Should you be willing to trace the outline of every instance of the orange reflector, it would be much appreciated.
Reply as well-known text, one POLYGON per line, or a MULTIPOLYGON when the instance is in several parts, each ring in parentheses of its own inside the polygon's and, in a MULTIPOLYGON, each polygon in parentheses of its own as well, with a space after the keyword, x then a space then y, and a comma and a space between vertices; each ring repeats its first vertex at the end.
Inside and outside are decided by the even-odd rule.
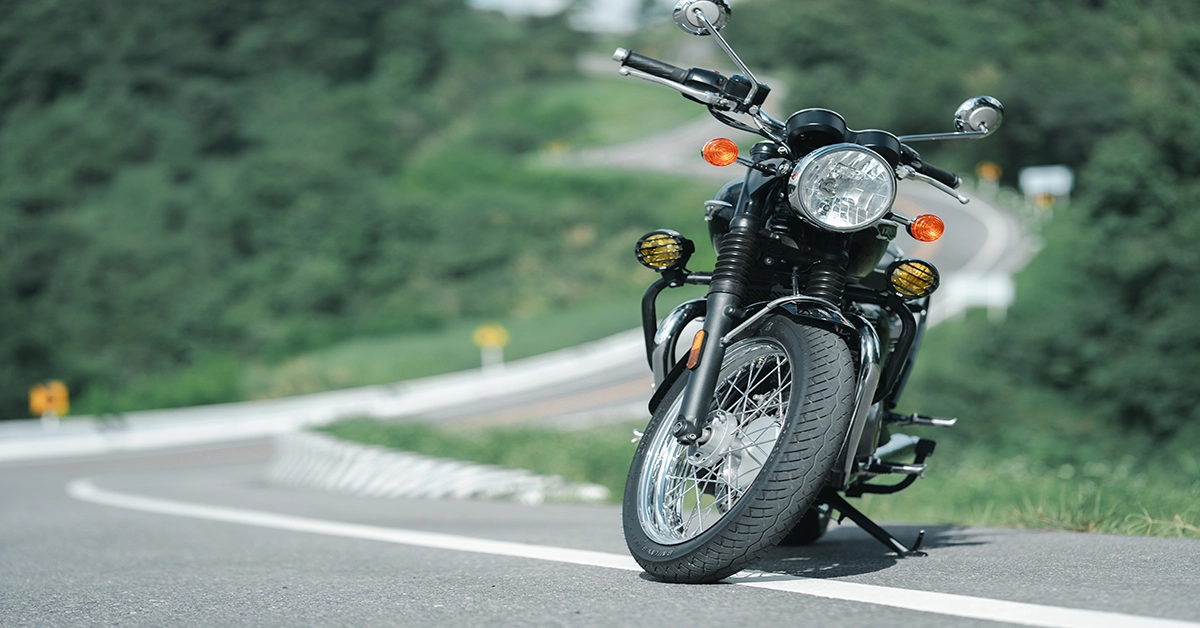
POLYGON ((689 370, 693 369, 698 365, 700 358, 700 354, 704 344, 705 334, 705 330, 698 330, 695 336, 687 360, 686 366, 689 370))
POLYGON ((945 227, 944 222, 937 215, 927 214, 917 216, 907 227, 908 232, 914 239, 924 242, 932 242, 937 240, 943 235, 945 227))
POLYGON ((725 138, 715 138, 707 143, 702 150, 702 155, 707 162, 713 165, 722 167, 730 165, 736 162, 738 155, 738 147, 732 140, 725 138))

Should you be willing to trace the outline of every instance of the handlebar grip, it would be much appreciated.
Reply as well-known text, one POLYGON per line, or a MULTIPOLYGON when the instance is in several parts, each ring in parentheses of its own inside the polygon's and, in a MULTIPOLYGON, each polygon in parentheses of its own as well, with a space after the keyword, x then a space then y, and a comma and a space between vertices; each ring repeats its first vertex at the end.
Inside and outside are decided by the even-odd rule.
POLYGON ((905 144, 901 144, 900 158, 901 162, 912 167, 915 172, 929 177, 953 189, 957 189, 961 185, 961 180, 957 174, 939 168, 923 161, 917 151, 905 144))
POLYGON ((930 177, 944 184, 953 189, 957 189, 961 183, 961 179, 956 173, 941 169, 926 162, 920 161, 914 165, 914 169, 919 173, 930 177))
POLYGON ((623 65, 657 77, 683 84, 688 75, 688 71, 684 69, 619 47, 614 54, 613 59, 623 65))

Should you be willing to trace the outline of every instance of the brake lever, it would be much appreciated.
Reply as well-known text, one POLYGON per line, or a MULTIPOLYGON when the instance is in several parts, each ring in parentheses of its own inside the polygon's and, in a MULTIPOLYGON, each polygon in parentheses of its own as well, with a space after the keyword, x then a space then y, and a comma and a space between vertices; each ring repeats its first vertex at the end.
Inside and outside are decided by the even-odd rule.
POLYGON ((903 180, 910 177, 926 183, 947 194, 955 198, 961 204, 968 204, 971 199, 957 192, 952 188, 928 176, 918 172, 907 165, 899 165, 896 169, 896 175, 898 179, 903 180))
POLYGON ((629 67, 621 66, 617 72, 623 76, 631 76, 669 87, 707 105, 714 106, 726 110, 733 109, 733 102, 719 95, 694 88, 629 67))

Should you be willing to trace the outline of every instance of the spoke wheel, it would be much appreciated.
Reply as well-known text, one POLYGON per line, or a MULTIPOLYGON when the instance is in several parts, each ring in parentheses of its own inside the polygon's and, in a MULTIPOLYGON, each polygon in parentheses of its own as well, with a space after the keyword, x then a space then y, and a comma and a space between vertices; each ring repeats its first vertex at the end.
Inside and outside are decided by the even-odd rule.
POLYGON ((783 316, 770 317, 751 338, 736 343, 727 350, 709 411, 709 422, 697 446, 680 445, 669 430, 679 412, 684 382, 678 382, 655 413, 635 455, 625 493, 624 518, 627 543, 635 558, 649 574, 663 580, 678 582, 712 582, 733 574, 785 536, 809 507, 823 484, 843 442, 852 406, 854 374, 848 349, 841 338, 822 329, 800 326, 783 316))
MULTIPOLYGON (((686 447, 678 443, 668 430, 657 430, 650 448, 653 453, 640 480, 637 499, 639 521, 649 537, 659 543, 674 544, 695 538, 714 524, 737 503, 751 485, 776 445, 789 404, 791 389, 791 365, 782 346, 770 339, 753 339, 734 346, 727 353, 726 364, 714 395, 713 422, 705 431, 703 445, 686 447)), ((678 416, 682 396, 677 396, 667 412, 669 416, 678 416)))

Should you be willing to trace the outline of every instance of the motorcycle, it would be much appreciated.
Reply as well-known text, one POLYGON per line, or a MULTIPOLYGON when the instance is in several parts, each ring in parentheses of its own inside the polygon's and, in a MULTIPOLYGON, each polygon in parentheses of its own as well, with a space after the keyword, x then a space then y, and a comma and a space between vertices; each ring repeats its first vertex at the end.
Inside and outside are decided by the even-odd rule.
POLYGON ((909 144, 917 141, 987 137, 1001 125, 1003 105, 987 95, 969 99, 955 112, 953 132, 902 136, 879 130, 853 131, 838 112, 805 108, 781 122, 762 111, 771 87, 758 81, 719 32, 731 14, 724 0, 680 0, 673 19, 688 34, 713 37, 741 73, 730 76, 700 68, 685 69, 620 48, 613 54, 620 73, 667 86, 700 104, 725 125, 763 137, 744 158, 733 141, 718 137, 703 148, 704 159, 717 166, 740 164, 747 170, 705 203, 705 218, 718 259, 712 272, 692 272, 686 267, 696 244, 672 230, 655 230, 638 239, 637 260, 660 274, 641 301, 646 350, 656 388, 649 405, 652 418, 640 433, 623 498, 623 523, 627 546, 647 574, 664 582, 713 583, 739 571, 777 544, 809 544, 820 538, 834 512, 849 518, 901 557, 918 554, 924 531, 909 548, 848 503, 846 498, 904 490, 923 474, 936 442, 892 431, 901 426, 950 427, 957 419, 894 412, 923 337, 931 295, 939 286, 939 271, 927 261, 904 257, 893 241, 901 227, 920 242, 940 238, 945 224, 933 213, 909 218, 892 211, 899 179, 924 181, 964 203, 958 175, 927 163, 909 144), (707 298, 683 302, 658 322, 656 303, 661 291, 686 285, 708 286, 707 298), (893 484, 878 481, 886 476, 903 478, 893 484))

